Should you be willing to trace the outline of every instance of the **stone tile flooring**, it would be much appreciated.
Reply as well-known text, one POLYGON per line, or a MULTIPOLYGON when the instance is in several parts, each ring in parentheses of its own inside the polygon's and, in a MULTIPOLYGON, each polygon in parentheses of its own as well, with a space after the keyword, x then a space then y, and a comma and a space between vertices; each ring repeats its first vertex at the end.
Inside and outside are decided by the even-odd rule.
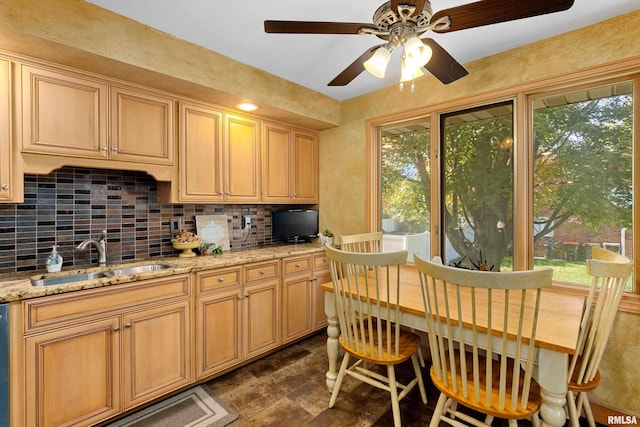
MULTIPOLYGON (((388 393, 349 377, 346 378, 336 404, 333 409, 328 408, 330 396, 325 383, 325 376, 328 365, 326 350, 326 332, 322 332, 257 361, 212 380, 207 384, 225 403, 240 415, 231 427, 258 426, 393 426, 390 398, 388 393)), ((417 387, 401 402, 402 426, 428 426, 437 398, 436 390, 428 380, 428 372, 425 368, 424 375, 429 404, 423 405, 417 387)), ((412 377, 413 369, 409 361, 398 369, 397 376, 399 381, 406 383, 407 376, 412 377)))
MULTIPOLYGON (((338 427, 394 426, 389 393, 350 377, 346 377, 334 408, 328 409, 330 396, 325 383, 325 376, 328 366, 326 347, 326 333, 322 331, 314 335, 275 353, 212 380, 206 383, 225 403, 240 415, 230 427, 265 426, 289 427, 308 426, 338 427)), ((422 402, 417 387, 400 402, 402 422, 402 427, 428 426, 438 397, 438 392, 430 382, 428 366, 422 370, 428 401, 425 406, 422 402)), ((397 368, 396 376, 400 382, 407 383, 413 376, 413 366, 408 362, 397 368)), ((494 420, 493 427, 507 427, 506 420, 494 420)), ((520 421, 519 427, 532 427, 528 421, 520 421)), ((582 417, 581 426, 587 427, 586 420, 582 417)), ((338 362, 342 360, 342 350, 338 362)))

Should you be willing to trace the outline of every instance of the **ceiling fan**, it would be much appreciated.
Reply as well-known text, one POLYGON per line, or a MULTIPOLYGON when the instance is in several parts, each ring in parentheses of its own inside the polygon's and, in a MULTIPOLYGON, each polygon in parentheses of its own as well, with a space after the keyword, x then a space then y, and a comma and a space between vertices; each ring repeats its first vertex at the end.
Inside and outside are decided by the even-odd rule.
POLYGON ((394 47, 402 47, 403 51, 401 69, 402 73, 400 87, 403 91, 403 82, 422 75, 422 66, 446 85, 467 75, 468 71, 434 40, 428 37, 420 39, 420 35, 430 30, 439 33, 444 33, 568 10, 573 4, 575 0, 482 0, 432 13, 431 3, 427 0, 390 0, 381 5, 374 14, 372 23, 264 20, 265 33, 326 34, 367 34, 374 35, 387 42, 369 48, 330 82, 328 86, 345 86, 365 70, 378 77, 384 77, 384 73, 394 47))

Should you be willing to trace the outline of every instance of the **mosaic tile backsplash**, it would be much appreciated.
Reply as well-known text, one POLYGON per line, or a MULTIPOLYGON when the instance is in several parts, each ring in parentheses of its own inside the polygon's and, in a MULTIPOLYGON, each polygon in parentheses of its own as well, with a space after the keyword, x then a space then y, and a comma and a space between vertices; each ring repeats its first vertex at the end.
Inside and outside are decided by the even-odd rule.
POLYGON ((23 204, 0 204, 0 274, 44 269, 46 259, 53 245, 58 245, 58 251, 64 260, 64 267, 97 263, 96 249, 79 250, 74 248, 83 240, 99 238, 101 231, 107 229, 107 261, 111 262, 179 254, 171 245, 170 218, 181 218, 184 230, 196 232, 195 215, 227 215, 231 249, 271 244, 271 212, 284 206, 260 205, 239 205, 159 204, 157 200, 157 185, 154 178, 141 172, 64 167, 46 175, 25 175, 25 199, 23 204), (251 215, 252 221, 250 233, 241 230, 241 215, 251 215))

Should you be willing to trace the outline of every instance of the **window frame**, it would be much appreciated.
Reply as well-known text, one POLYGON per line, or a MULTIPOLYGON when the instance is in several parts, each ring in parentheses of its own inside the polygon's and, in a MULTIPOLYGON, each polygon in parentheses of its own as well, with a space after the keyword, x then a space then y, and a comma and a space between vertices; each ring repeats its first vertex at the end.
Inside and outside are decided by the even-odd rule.
MULTIPOLYGON (((431 142, 432 173, 439 178, 433 180, 431 223, 431 254, 439 254, 441 216, 440 212, 441 184, 441 172, 439 152, 441 135, 440 115, 506 101, 514 101, 514 210, 519 213, 514 220, 514 246, 513 263, 515 271, 531 268, 533 261, 533 208, 532 117, 532 99, 556 93, 570 92, 585 87, 592 87, 628 80, 633 82, 634 105, 633 110, 634 125, 632 138, 634 147, 633 154, 634 170, 640 170, 640 150, 635 148, 640 142, 640 73, 640 60, 631 68, 627 63, 616 63, 594 69, 580 71, 502 89, 489 93, 450 100, 444 103, 427 106, 411 111, 373 118, 366 121, 367 169, 367 210, 366 227, 371 231, 379 229, 381 222, 380 182, 381 149, 379 145, 382 129, 398 124, 429 118, 431 122, 431 142)), ((636 254, 634 258, 635 270, 633 291, 625 293, 619 310, 640 314, 640 263, 636 254)), ((637 230, 640 223, 640 173, 635 172, 633 177, 634 197, 633 230, 637 230)), ((559 292, 586 294, 585 286, 555 283, 553 289, 559 292)), ((632 253, 640 254, 640 237, 635 233, 632 253)))

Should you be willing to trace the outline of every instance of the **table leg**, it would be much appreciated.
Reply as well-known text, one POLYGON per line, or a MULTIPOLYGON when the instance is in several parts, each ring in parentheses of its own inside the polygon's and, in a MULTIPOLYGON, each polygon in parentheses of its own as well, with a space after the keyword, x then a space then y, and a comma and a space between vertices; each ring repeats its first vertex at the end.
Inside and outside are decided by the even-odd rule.
POLYGON ((328 324, 327 329, 327 349, 329 365, 329 369, 326 375, 326 382, 329 392, 333 390, 337 377, 337 366, 339 345, 338 338, 340 333, 339 324, 335 307, 335 301, 333 293, 329 292, 325 292, 325 313, 327 317, 328 324))
POLYGON ((539 349, 539 362, 537 380, 540 386, 542 401, 540 409, 541 423, 542 427, 561 427, 565 425, 566 419, 566 414, 564 408, 566 401, 568 377, 568 354, 546 349, 539 349))
POLYGON ((544 389, 541 389, 541 393, 542 401, 540 409, 541 421, 541 427, 560 427, 565 425, 566 419, 566 415, 564 410, 564 406, 566 399, 566 393, 552 393, 544 389))

